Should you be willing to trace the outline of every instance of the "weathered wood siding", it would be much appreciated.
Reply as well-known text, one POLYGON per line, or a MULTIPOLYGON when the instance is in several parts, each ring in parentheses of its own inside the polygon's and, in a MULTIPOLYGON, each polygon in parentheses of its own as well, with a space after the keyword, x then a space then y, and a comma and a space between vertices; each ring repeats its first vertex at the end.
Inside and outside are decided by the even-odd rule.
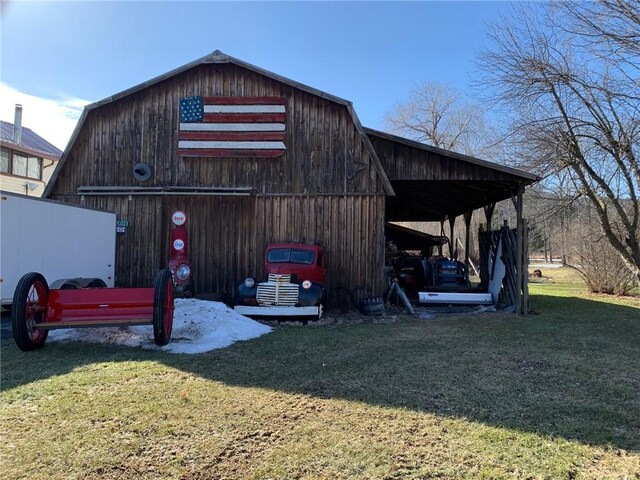
POLYGON ((517 179, 514 175, 492 168, 485 166, 463 161, 455 157, 455 154, 445 155, 421 149, 376 136, 370 135, 371 141, 388 176, 391 181, 413 180, 452 181, 507 181, 517 179))
POLYGON ((87 197, 85 205, 116 212, 119 219, 128 219, 127 233, 117 235, 116 282, 118 286, 149 285, 159 269, 165 267, 169 254, 169 228, 171 214, 177 210, 184 210, 189 216, 187 227, 190 234, 190 255, 193 260, 194 279, 197 290, 232 293, 237 283, 248 276, 263 278, 263 253, 268 244, 274 242, 308 242, 321 244, 326 248, 327 288, 347 287, 357 295, 380 294, 384 289, 382 270, 383 261, 383 223, 378 213, 384 206, 384 197, 377 195, 350 195, 340 196, 318 195, 269 195, 242 197, 137 197, 130 201, 126 196, 114 197, 87 197))
POLYGON ((329 288, 344 287, 349 288, 357 297, 382 294, 386 287, 382 270, 384 263, 384 221, 383 214, 385 197, 377 195, 347 195, 343 196, 258 196, 256 206, 256 245, 263 246, 262 251, 256 252, 255 263, 257 270, 246 272, 250 274, 262 274, 262 253, 267 244, 278 241, 307 242, 317 242, 325 247, 328 273, 327 284, 329 288))
POLYGON ((90 110, 59 174, 50 197, 79 203, 78 186, 164 186, 249 187, 253 189, 250 197, 155 196, 85 196, 85 205, 117 212, 118 218, 130 221, 127 232, 117 236, 116 283, 125 286, 146 285, 151 283, 157 270, 165 266, 169 256, 170 215, 174 210, 183 209, 189 215, 190 251, 197 290, 232 293, 237 283, 248 275, 262 277, 263 253, 267 243, 286 241, 319 243, 327 249, 328 286, 345 286, 363 294, 382 294, 383 288, 384 191, 373 164, 346 106, 298 89, 232 64, 199 66, 130 95, 90 110), (176 156, 179 98, 190 95, 217 96, 276 96, 287 98, 286 144, 287 152, 279 158, 186 158, 176 156), (132 169, 136 162, 146 162, 154 171, 149 181, 139 182, 133 178, 132 169))

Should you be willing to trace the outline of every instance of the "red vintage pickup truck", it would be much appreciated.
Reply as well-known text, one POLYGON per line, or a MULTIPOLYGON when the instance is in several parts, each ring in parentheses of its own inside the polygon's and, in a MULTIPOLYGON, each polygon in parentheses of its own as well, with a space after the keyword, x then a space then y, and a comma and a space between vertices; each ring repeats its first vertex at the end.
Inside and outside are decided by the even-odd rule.
POLYGON ((325 298, 324 280, 326 272, 324 251, 321 246, 310 244, 277 243, 268 245, 265 253, 264 266, 266 281, 258 282, 250 277, 240 284, 237 290, 234 309, 242 315, 259 317, 264 316, 273 317, 311 316, 319 319, 322 314, 322 305, 325 298))

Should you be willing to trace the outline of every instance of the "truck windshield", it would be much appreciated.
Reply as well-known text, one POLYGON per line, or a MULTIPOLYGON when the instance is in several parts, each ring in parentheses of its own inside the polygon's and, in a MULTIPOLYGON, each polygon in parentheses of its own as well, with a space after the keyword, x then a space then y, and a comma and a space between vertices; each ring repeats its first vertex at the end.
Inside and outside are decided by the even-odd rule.
POLYGON ((268 251, 267 256, 267 263, 292 263, 313 265, 315 258, 315 253, 310 250, 304 250, 285 248, 276 248, 268 251))

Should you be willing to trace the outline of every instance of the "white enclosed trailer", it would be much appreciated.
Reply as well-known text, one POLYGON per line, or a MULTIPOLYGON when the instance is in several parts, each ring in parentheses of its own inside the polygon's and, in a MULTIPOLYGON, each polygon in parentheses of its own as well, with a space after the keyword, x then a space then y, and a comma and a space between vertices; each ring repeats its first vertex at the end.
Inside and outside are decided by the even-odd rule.
POLYGON ((114 287, 116 219, 115 213, 106 212, 66 203, 0 191, 0 293, 2 304, 10 304, 18 281, 27 272, 39 272, 49 281, 53 283, 59 279, 82 278, 99 278, 109 287, 114 287))

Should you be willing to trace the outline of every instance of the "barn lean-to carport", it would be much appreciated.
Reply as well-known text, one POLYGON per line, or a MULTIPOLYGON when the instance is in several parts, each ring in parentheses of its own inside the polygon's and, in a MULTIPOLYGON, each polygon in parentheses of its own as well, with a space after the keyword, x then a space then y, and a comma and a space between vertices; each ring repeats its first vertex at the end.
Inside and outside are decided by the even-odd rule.
POLYGON ((381 161, 395 192, 395 196, 386 198, 385 222, 440 222, 442 228, 445 222, 449 224, 450 242, 453 238, 453 228, 457 217, 462 216, 466 227, 465 250, 465 261, 468 265, 469 239, 469 228, 474 210, 483 209, 486 217, 487 231, 491 232, 491 219, 496 202, 512 199, 517 215, 517 223, 514 234, 516 246, 514 253, 514 278, 506 280, 512 283, 515 279, 513 305, 517 313, 527 314, 528 310, 528 299, 526 261, 527 256, 526 233, 526 221, 522 218, 524 188, 538 180, 537 176, 526 172, 446 150, 371 129, 365 129, 381 161))

